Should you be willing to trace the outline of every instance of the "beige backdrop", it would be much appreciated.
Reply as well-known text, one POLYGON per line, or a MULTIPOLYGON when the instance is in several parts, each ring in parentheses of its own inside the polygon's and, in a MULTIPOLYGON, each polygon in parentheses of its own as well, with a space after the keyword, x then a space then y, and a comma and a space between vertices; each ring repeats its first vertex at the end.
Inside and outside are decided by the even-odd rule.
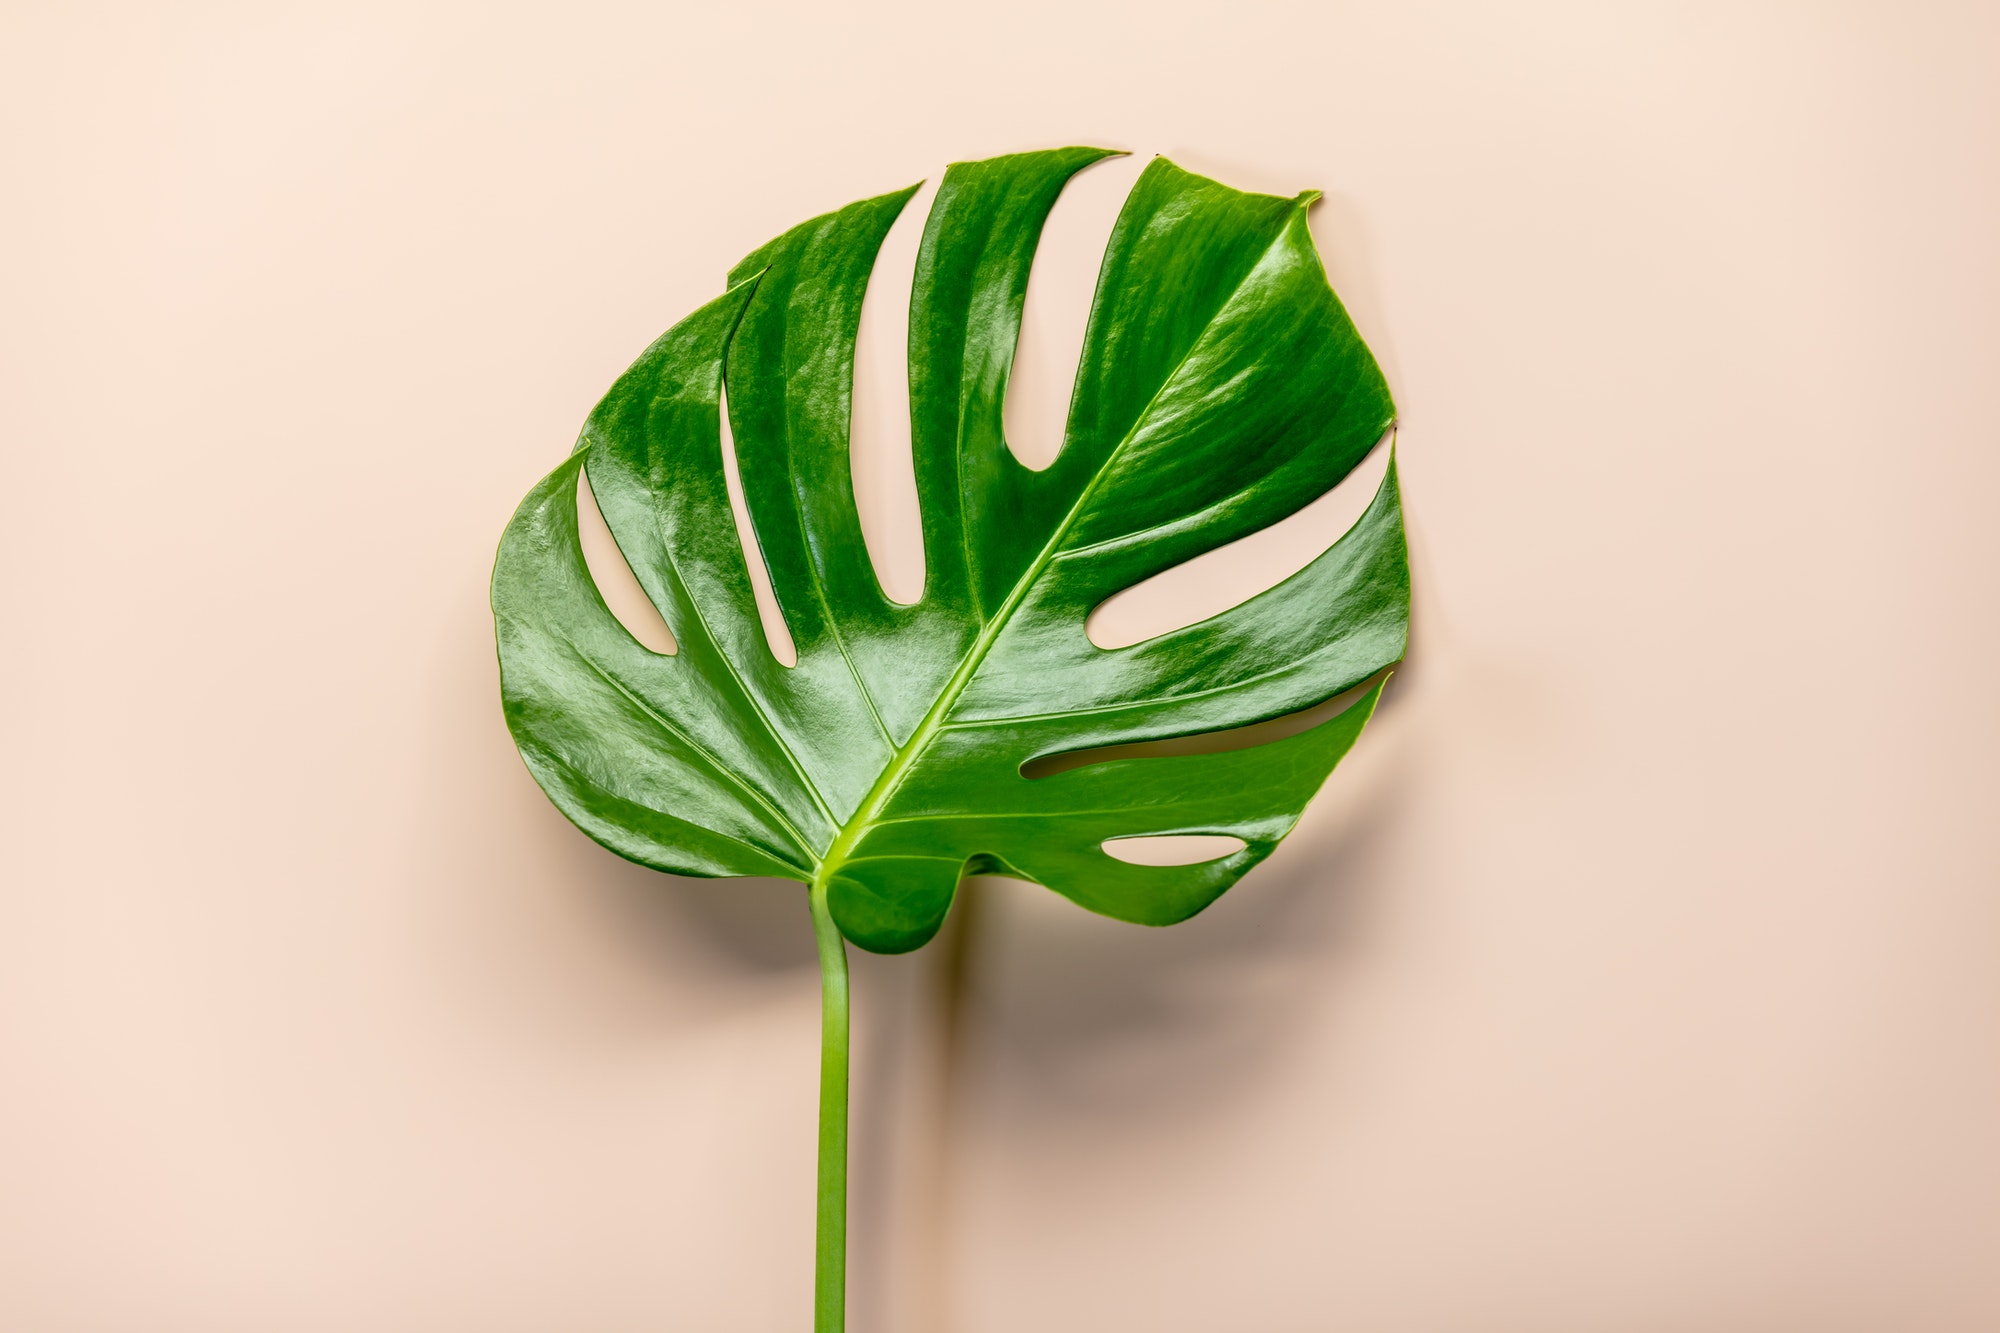
MULTIPOLYGON (((749 6, 33 5, 0 18, 0 425, 5 443, 4 892, 0 894, 0 1327, 31 1333, 501 1333, 807 1327, 816 992, 804 903, 791 885, 672 882, 611 858, 565 824, 524 774, 500 721, 485 587, 499 528, 619 370, 758 242, 813 213, 997 152, 1083 140, 1139 152, 1081 177, 1055 219, 1010 411, 1023 451, 1051 448, 1087 285, 1119 190, 1151 151, 1257 189, 1328 191, 1313 221, 1331 272, 1396 388, 1419 608, 1413 655, 1382 716, 1279 854, 1197 922, 1160 933, 1094 919, 1031 885, 982 883, 955 1037, 937 1020, 943 951, 858 965, 856 1333, 1104 1330, 1419 1333, 1982 1333, 2000 1321, 2000 934, 1994 801, 2000 301, 2000 10, 1942 5, 1261 5, 749 6)), ((1303 563, 1358 504, 1348 488, 1298 520, 1101 616, 1113 637, 1221 607, 1303 563)), ((908 582, 908 482, 896 474, 896 302, 870 300, 861 392, 864 503, 892 578, 908 582)))

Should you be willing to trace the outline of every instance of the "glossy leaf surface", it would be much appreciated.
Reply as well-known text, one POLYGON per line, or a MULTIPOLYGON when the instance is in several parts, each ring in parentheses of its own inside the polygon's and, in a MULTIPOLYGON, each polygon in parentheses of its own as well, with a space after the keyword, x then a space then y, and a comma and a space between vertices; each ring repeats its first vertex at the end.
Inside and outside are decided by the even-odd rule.
POLYGON ((1312 564, 1277 586, 1203 622, 1121 649, 1097 649, 1084 633, 1087 615, 1113 593, 1289 515, 1339 482, 1382 439, 1394 416, 1386 383, 1327 282, 1306 225, 1311 193, 1292 199, 1239 192, 1155 158, 1132 189, 1108 242, 1058 458, 1041 472, 1018 464, 1002 436, 1003 403, 1031 264, 1044 221, 1069 177, 1108 153, 1075 147, 951 166, 925 229, 910 305, 909 402, 927 574, 917 604, 892 603, 877 585, 858 520, 847 452, 854 354, 863 295, 879 246, 913 189, 866 200, 799 225, 744 259, 723 294, 655 341, 591 412, 573 455, 532 490, 503 535, 492 587, 507 721, 535 778, 573 822, 621 856, 684 875, 778 875, 823 885, 840 931, 877 952, 916 948, 938 929, 963 874, 993 870, 1042 883, 1090 909, 1129 921, 1164 925, 1197 913, 1276 846, 1367 722, 1381 685, 1343 712, 1290 738, 1221 753, 1112 759, 1030 779, 1022 765, 1065 752, 1235 728, 1313 706, 1369 680, 1405 651, 1409 576, 1394 465, 1362 519, 1312 564), (671 657, 643 648, 608 611, 585 568, 575 507, 582 469, 619 547, 679 645, 671 657), (719 415, 725 389, 744 498, 798 661, 782 666, 766 644, 728 497, 719 415), (1105 840, 1172 833, 1233 834, 1243 850, 1201 865, 1136 866, 1104 852, 1105 840))

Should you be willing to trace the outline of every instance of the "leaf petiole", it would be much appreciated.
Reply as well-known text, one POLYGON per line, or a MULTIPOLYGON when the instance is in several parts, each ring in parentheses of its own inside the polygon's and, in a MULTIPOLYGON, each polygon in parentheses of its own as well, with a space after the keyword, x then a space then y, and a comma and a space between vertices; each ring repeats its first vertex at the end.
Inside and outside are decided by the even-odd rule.
POLYGON ((848 969, 845 942, 828 909, 826 880, 817 876, 809 889, 809 902, 821 967, 822 995, 822 1037, 819 1110, 814 1333, 844 1333, 847 1184, 849 1031, 848 969))

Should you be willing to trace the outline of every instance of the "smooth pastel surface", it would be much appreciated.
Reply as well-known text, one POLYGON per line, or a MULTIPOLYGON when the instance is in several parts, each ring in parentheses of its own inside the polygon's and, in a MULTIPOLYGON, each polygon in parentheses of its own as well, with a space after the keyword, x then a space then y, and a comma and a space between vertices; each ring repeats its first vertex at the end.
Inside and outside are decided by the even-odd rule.
MULTIPOLYGON (((0 1328, 38 1333, 800 1333, 811 1301, 817 971, 803 888, 791 880, 670 880, 580 837, 525 771, 499 712, 488 589, 496 534, 640 348, 718 294, 747 247, 821 211, 942 175, 945 162, 1073 141, 1132 148, 1071 178, 1044 229, 1005 406, 1010 442, 1055 452, 1097 266, 1123 197, 1152 154, 1259 193, 1328 192, 1307 219, 1333 283, 1394 389, 1413 578, 1412 647, 1363 737, 1276 853, 1197 918, 1165 931, 1120 924, 1036 886, 985 877, 955 1061, 924 1024, 950 938, 901 957, 855 953, 854 1333, 1440 1333, 1989 1333, 2000 1324, 2000 908, 1993 755, 2000 752, 2000 246, 2000 11, 1980 6, 1415 1, 913 4, 475 6, 455 0, 1 5, 0 444, 7 458, 0 628, 0 1328)), ((921 584, 902 325, 928 202, 920 191, 886 239, 857 347, 856 487, 899 597, 921 584)), ((1379 452, 1323 502, 1113 602, 1091 622, 1129 643, 1220 610, 1300 570, 1367 507, 1379 452)))

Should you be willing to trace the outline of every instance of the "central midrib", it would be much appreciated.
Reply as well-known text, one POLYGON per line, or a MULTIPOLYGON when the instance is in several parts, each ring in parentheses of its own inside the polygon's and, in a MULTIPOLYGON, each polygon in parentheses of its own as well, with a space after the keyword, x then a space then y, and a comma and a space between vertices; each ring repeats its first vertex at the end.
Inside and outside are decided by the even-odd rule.
POLYGON ((844 863, 854 846, 868 830, 938 730, 1033 583, 1046 566, 1078 514, 1131 436, 1129 432, 1105 459, 1038 554, 1017 581, 908 740, 896 750, 854 813, 841 829, 815 873, 814 884, 825 885, 844 863))
MULTIPOLYGON (((1130 427, 1105 457, 1043 547, 1015 583, 907 742, 896 750, 851 817, 845 822, 814 873, 813 885, 825 886, 844 864, 858 841, 870 828, 958 700, 1031 586, 1044 570, 1073 523, 1127 445, 1131 442, 1162 393, 1176 378, 1221 313, 1284 236, 1291 214, 1209 316, 1202 332, 1191 341, 1133 419, 1130 427)), ((1320 197, 1318 191, 1308 191, 1292 201, 1295 210, 1320 197)))

